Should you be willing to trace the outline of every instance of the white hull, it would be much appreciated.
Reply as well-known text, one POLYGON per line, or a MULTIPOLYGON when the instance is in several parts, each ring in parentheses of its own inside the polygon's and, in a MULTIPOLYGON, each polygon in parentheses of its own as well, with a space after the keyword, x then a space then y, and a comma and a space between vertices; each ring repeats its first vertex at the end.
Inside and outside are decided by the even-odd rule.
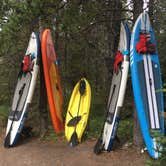
MULTIPOLYGON (((21 115, 21 116, 18 121, 9 120, 11 119, 9 117, 7 125, 6 135, 7 137, 9 130, 10 132, 10 146, 12 146, 15 142, 19 133, 21 133, 25 119, 26 119, 26 112, 29 110, 27 109, 32 100, 32 98, 34 91, 35 86, 38 72, 39 68, 38 60, 37 59, 39 55, 38 54, 39 44, 36 38, 36 37, 35 33, 32 33, 31 36, 27 50, 25 55, 29 54, 33 54, 35 57, 32 62, 34 63, 33 69, 30 71, 29 71, 31 74, 31 79, 28 92, 23 108, 21 115)), ((18 93, 16 90, 15 93, 18 93)), ((14 103, 14 98, 13 101, 14 103)))
MULTIPOLYGON (((119 90, 118 95, 116 102, 113 118, 111 123, 107 121, 105 122, 104 127, 102 138, 102 145, 104 150, 110 150, 110 146, 112 146, 113 141, 116 135, 117 128, 119 119, 120 108, 124 105, 123 104, 126 88, 128 75, 129 65, 129 55, 123 55, 123 60, 120 69, 119 69, 121 73, 121 79, 120 84, 118 81, 119 86, 119 90)), ((121 27, 120 36, 120 40, 118 49, 122 54, 127 51, 128 52, 128 44, 126 31, 124 26, 122 23, 121 27)), ((115 100, 110 96, 109 95, 109 99, 108 103, 111 103, 111 100, 115 100)), ((109 112, 110 112, 112 105, 108 106, 109 112)), ((112 95, 111 90, 110 91, 110 95, 112 95)), ((114 72, 113 77, 116 75, 114 72)), ((115 102, 113 102, 114 103, 115 105, 115 102)), ((112 83, 113 85, 113 82, 112 83)))
POLYGON ((126 88, 128 75, 129 65, 129 61, 124 61, 122 64, 122 74, 121 83, 120 87, 119 94, 116 107, 114 116, 112 124, 110 124, 107 122, 105 122, 103 136, 103 141, 104 149, 107 150, 110 143, 110 140, 113 139, 114 139, 116 133, 113 133, 117 131, 114 131, 114 128, 117 128, 115 121, 116 121, 116 118, 118 114, 118 108, 120 108, 124 105, 123 104, 126 88))

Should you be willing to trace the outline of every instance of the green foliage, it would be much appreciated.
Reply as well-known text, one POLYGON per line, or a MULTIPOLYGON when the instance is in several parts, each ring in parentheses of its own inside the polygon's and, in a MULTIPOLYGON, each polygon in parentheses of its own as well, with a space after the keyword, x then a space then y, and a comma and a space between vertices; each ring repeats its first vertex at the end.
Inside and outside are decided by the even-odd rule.
POLYGON ((107 97, 106 96, 102 94, 98 95, 97 94, 95 95, 93 94, 92 98, 92 102, 90 111, 92 112, 90 112, 88 131, 88 138, 95 138, 93 137, 97 138, 100 134, 102 129, 105 116, 106 112, 106 102, 103 100, 107 97))
MULTIPOLYGON (((159 142, 163 148, 161 153, 162 153, 161 157, 158 161, 158 164, 159 162, 160 166, 162 166, 166 165, 166 140, 165 136, 162 136, 159 140, 159 142)), ((157 162, 156 161, 156 163, 157 163, 157 162)))
POLYGON ((0 132, 1 130, 7 123, 8 115, 9 111, 9 107, 5 105, 0 105, 0 132))
POLYGON ((9 107, 5 105, 1 105, 0 108, 0 116, 6 118, 8 115, 9 111, 9 107))
POLYGON ((156 148, 158 148, 157 151, 161 153, 161 157, 157 160, 151 159, 147 160, 147 161, 146 165, 149 166, 165 166, 166 164, 166 138, 165 136, 160 134, 155 131, 152 131, 152 134, 159 146, 156 148))
POLYGON ((133 130, 133 120, 131 116, 130 118, 124 119, 119 121, 118 129, 117 132, 117 136, 120 138, 121 142, 132 142, 133 130))
POLYGON ((166 73, 165 66, 166 59, 165 52, 166 34, 165 36, 166 30, 166 23, 165 25, 166 19, 166 1, 159 0, 158 2, 154 4, 155 11, 154 14, 154 25, 153 29, 154 29, 157 42, 157 46, 160 59, 161 66, 161 70, 163 75, 163 79, 165 83, 166 81, 166 76, 165 78, 166 73))
MULTIPOLYGON (((52 126, 49 126, 47 133, 42 137, 41 138, 42 141, 52 141, 56 142, 58 139, 58 138, 56 134, 55 131, 52 126)), ((61 135, 58 135, 58 136, 62 137, 60 136, 65 135, 61 133, 61 135)))

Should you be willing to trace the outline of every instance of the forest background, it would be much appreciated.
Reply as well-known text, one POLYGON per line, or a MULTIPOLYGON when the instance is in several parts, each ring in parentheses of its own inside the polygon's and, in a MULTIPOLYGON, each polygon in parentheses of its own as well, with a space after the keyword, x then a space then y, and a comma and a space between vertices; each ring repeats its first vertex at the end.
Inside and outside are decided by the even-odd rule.
MULTIPOLYGON (((149 11, 150 17, 157 43, 161 67, 162 78, 164 87, 166 83, 166 71, 165 66, 166 58, 164 49, 166 41, 166 37, 165 33, 166 29, 166 0, 150 0, 148 1, 138 0, 64 0, 0 0, 0 132, 6 127, 8 113, 10 110, 13 95, 21 62, 25 53, 31 32, 34 31, 39 33, 46 28, 51 28, 55 46, 55 50, 59 61, 59 68, 65 101, 64 110, 64 117, 66 112, 70 96, 73 88, 77 81, 85 74, 91 85, 92 89, 92 99, 90 119, 90 125, 88 137, 98 137, 103 123, 103 119, 106 108, 107 99, 111 82, 114 59, 118 45, 120 25, 120 21, 127 21, 131 30, 138 15, 144 10, 149 11)), ((41 100, 40 79, 38 79, 32 104, 29 113, 27 121, 28 125, 33 126, 35 135, 43 135, 48 129, 47 136, 52 139, 56 137, 53 131, 51 121, 49 117, 49 111, 41 111, 41 100)), ((121 140, 128 140, 132 142, 133 130, 133 118, 134 102, 130 76, 129 72, 126 97, 125 95, 124 107, 121 113, 121 119, 118 131, 119 136, 121 140)), ((42 96, 47 100, 46 95, 42 96)))

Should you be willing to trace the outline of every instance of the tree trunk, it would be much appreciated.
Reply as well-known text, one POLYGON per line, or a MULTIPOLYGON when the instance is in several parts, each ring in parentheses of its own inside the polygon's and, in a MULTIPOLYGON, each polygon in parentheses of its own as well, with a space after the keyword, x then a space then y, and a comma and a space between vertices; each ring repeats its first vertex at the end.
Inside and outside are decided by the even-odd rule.
MULTIPOLYGON (((138 119, 136 109, 134 103, 133 104, 133 117, 134 121, 133 124, 134 122, 133 127, 133 144, 140 148, 141 148, 143 144, 143 140, 140 128, 139 120, 138 119)), ((133 26, 137 18, 140 14, 142 11, 143 13, 143 0, 133 0, 133 24, 133 26)))
POLYGON ((119 39, 120 28, 121 20, 121 14, 122 4, 121 0, 110 0, 106 2, 108 7, 109 11, 107 11, 106 15, 108 20, 106 24, 108 35, 108 58, 106 58, 106 65, 108 69, 109 75, 111 78, 112 76, 112 74, 114 57, 118 47, 119 39))
POLYGON ((143 0, 133 0, 133 24, 134 24, 137 18, 143 11, 143 4, 144 4, 143 0))
MULTIPOLYGON (((47 104, 47 96, 45 84, 44 75, 43 66, 42 59, 40 59, 40 94, 39 103, 40 119, 40 136, 43 137, 46 133, 48 129, 48 119, 47 104)), ((40 40, 41 40, 43 29, 43 28, 41 24, 41 20, 39 17, 39 24, 40 40)))
POLYGON ((109 53, 109 56, 114 56, 114 54, 117 50, 119 39, 120 26, 121 20, 121 11, 122 5, 120 0, 109 0, 108 7, 109 5, 110 10, 111 11, 107 12, 107 17, 110 19, 107 24, 108 34, 109 53))
POLYGON ((154 0, 149 0, 149 6, 148 4, 149 10, 149 15, 151 22, 152 27, 153 26, 154 18, 154 2, 155 4, 154 0))
POLYGON ((143 139, 140 127, 139 121, 137 115, 136 109, 134 103, 133 105, 133 112, 134 110, 133 115, 133 121, 134 119, 133 128, 133 144, 139 148, 141 148, 142 147, 144 142, 143 139))

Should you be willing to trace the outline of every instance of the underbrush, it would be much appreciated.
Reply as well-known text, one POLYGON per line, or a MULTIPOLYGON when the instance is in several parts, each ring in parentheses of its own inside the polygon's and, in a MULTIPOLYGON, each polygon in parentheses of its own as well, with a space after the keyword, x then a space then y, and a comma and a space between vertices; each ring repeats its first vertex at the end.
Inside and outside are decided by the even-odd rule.
POLYGON ((1 105, 0 108, 0 132, 2 129, 3 128, 6 126, 9 112, 9 107, 5 105, 1 105))

